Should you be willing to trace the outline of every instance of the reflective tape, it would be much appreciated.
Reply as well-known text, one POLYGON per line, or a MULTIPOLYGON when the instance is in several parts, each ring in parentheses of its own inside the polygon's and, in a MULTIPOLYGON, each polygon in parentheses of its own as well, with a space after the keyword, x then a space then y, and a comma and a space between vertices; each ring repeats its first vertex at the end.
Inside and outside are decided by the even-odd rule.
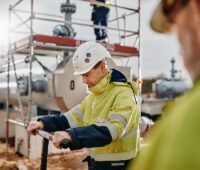
POLYGON ((67 119, 71 128, 77 127, 77 122, 76 122, 71 114, 72 113, 66 112, 64 115, 67 119))
POLYGON ((124 129, 126 126, 128 121, 127 121, 125 117, 119 114, 113 113, 111 114, 109 114, 108 118, 111 120, 117 120, 121 123, 122 123, 124 129))
POLYGON ((117 128, 114 124, 107 122, 103 123, 96 123, 97 126, 103 126, 107 127, 112 137, 112 140, 116 140, 117 139, 119 135, 118 134, 118 129, 117 128))
POLYGON ((137 154, 137 150, 132 150, 134 151, 119 153, 104 153, 98 154, 100 153, 96 154, 98 153, 91 153, 91 157, 95 159, 95 161, 107 161, 107 160, 111 161, 128 160, 134 158, 137 154))
POLYGON ((83 118, 83 114, 80 110, 80 106, 77 106, 75 107, 71 110, 75 116, 77 116, 82 122, 83 118))

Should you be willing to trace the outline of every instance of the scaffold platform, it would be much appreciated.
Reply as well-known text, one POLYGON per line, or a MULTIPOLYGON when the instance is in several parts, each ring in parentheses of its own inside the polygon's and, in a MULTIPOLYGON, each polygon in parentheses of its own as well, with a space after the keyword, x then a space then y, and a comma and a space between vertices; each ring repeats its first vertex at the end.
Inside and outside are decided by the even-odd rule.
MULTIPOLYGON (((74 39, 73 38, 59 37, 52 36, 46 35, 37 34, 35 35, 26 37, 13 43, 12 48, 16 54, 28 54, 30 50, 29 48, 31 43, 31 39, 33 40, 34 48, 34 54, 37 55, 52 55, 58 53, 62 51, 75 51, 77 47, 87 41, 74 39)), ((136 57, 138 54, 138 49, 134 47, 119 44, 101 43, 111 54, 114 57, 136 57)))

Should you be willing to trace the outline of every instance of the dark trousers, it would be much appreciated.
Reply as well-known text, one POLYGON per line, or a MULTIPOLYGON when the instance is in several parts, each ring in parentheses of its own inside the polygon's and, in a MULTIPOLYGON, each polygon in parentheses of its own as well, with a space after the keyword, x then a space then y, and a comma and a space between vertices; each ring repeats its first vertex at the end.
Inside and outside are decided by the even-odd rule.
MULTIPOLYGON (((96 37, 96 40, 100 40, 104 39, 108 37, 106 27, 105 29, 103 28, 94 28, 94 32, 96 37)), ((95 25, 103 26, 107 27, 107 20, 94 20, 93 23, 95 25)))
POLYGON ((96 161, 93 159, 89 157, 87 158, 88 164, 88 169, 91 170, 126 170, 126 168, 128 164, 129 160, 117 161, 96 161))
MULTIPOLYGON (((94 25, 107 27, 108 18, 109 10, 108 8, 104 7, 96 7, 93 9, 92 16, 92 20, 94 25)), ((94 32, 96 37, 96 40, 100 40, 104 39, 108 37, 107 32, 107 28, 94 28, 94 32)))

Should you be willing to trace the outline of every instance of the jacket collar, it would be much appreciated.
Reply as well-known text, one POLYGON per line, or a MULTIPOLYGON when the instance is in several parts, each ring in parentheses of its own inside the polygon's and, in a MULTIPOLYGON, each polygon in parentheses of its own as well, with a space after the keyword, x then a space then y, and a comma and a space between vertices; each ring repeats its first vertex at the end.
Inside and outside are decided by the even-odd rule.
POLYGON ((96 85, 91 88, 90 87, 90 91, 96 94, 102 93, 107 87, 109 84, 111 77, 112 72, 110 70, 96 85))
POLYGON ((112 74, 110 82, 127 82, 127 80, 125 76, 124 77, 124 73, 123 75, 120 71, 113 69, 112 70, 112 74))
POLYGON ((103 92, 108 86, 110 82, 127 82, 127 80, 125 76, 120 72, 114 69, 110 70, 100 81, 100 82, 91 88, 90 91, 96 94, 99 94, 103 92))

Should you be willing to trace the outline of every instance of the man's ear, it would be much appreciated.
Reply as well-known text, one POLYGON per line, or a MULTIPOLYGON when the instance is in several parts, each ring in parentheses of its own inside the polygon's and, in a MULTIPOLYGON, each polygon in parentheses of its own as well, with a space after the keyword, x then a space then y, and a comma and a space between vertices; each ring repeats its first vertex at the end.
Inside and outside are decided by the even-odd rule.
POLYGON ((106 66, 105 62, 102 61, 99 66, 101 70, 101 71, 105 71, 106 70, 106 66))

